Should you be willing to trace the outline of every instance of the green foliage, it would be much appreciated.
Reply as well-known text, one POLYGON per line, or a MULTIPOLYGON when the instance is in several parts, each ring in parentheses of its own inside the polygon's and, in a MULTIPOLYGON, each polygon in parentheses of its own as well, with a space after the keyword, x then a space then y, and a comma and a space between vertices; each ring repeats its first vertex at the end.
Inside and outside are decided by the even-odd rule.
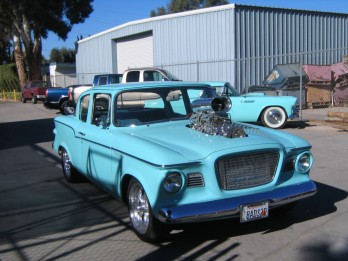
POLYGON ((215 6, 223 5, 229 3, 229 1, 225 0, 171 0, 169 4, 168 3, 167 8, 163 7, 158 7, 157 10, 152 10, 150 14, 151 18, 152 17, 168 14, 181 12, 193 10, 215 6))
POLYGON ((59 49, 57 48, 53 48, 51 51, 49 60, 50 62, 65 63, 74 63, 75 61, 75 50, 73 49, 69 49, 62 47, 64 48, 59 49))
POLYGON ((0 91, 3 92, 13 92, 13 90, 20 92, 20 87, 15 64, 8 64, 4 65, 1 65, 0 68, 0 91))

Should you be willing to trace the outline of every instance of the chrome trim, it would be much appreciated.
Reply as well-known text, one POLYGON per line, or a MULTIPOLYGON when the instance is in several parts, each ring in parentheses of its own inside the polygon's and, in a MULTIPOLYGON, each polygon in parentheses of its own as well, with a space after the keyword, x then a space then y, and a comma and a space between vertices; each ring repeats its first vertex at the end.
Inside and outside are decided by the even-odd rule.
POLYGON ((239 215, 241 205, 249 204, 266 201, 269 202, 270 208, 276 207, 314 195, 317 190, 315 183, 312 181, 308 181, 308 182, 280 188, 270 191, 233 198, 224 199, 207 202, 170 207, 163 208, 159 210, 159 218, 162 222, 169 223, 184 223, 205 221, 222 218, 227 218, 239 215))

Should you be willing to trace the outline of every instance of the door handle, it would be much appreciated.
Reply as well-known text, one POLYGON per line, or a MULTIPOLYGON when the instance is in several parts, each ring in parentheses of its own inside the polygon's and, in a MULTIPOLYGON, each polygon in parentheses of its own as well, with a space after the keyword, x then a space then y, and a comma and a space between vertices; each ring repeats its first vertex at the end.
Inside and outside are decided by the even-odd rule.
POLYGON ((82 132, 78 132, 78 134, 82 135, 80 136, 85 136, 86 134, 82 132))

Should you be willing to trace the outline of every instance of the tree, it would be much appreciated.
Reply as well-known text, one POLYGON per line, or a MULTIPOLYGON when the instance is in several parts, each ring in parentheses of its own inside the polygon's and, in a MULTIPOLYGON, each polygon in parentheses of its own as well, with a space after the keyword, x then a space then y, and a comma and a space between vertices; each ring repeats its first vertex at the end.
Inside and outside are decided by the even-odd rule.
POLYGON ((226 0, 172 0, 167 6, 167 8, 163 7, 158 7, 157 10, 152 10, 150 14, 151 18, 152 17, 168 14, 175 13, 203 8, 221 5, 227 4, 230 3, 226 0))
POLYGON ((53 48, 50 53, 50 57, 49 61, 51 62, 64 63, 74 63, 75 61, 75 50, 73 49, 69 49, 62 47, 64 48, 59 49, 57 48, 53 48))
POLYGON ((26 83, 20 75, 26 75, 24 63, 28 68, 28 76, 29 80, 41 78, 41 65, 42 57, 41 53, 42 47, 42 38, 47 38, 49 30, 54 33, 64 40, 66 39, 74 24, 82 23, 89 15, 93 10, 91 3, 94 0, 57 0, 53 1, 39 0, 0 0, 0 21, 7 21, 11 26, 11 31, 14 43, 16 64, 22 87, 26 83), (24 53, 22 46, 24 46, 24 53))

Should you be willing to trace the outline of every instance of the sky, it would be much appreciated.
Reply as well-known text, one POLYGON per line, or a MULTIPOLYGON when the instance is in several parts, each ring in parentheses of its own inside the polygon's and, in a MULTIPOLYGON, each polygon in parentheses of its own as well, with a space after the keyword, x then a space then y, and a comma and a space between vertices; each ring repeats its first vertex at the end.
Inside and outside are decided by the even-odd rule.
MULTIPOLYGON (((64 48, 74 49, 74 43, 80 35, 84 38, 132 21, 149 18, 151 10, 155 10, 159 7, 163 6, 166 7, 170 0, 94 0, 92 3, 94 10, 86 20, 84 23, 74 25, 66 40, 59 39, 54 33, 49 33, 48 38, 43 40, 42 54, 48 60, 50 53, 53 48, 64 48)), ((348 0, 234 0, 236 1, 230 0, 230 4, 238 4, 287 8, 306 10, 323 11, 329 12, 348 13, 348 0)))

